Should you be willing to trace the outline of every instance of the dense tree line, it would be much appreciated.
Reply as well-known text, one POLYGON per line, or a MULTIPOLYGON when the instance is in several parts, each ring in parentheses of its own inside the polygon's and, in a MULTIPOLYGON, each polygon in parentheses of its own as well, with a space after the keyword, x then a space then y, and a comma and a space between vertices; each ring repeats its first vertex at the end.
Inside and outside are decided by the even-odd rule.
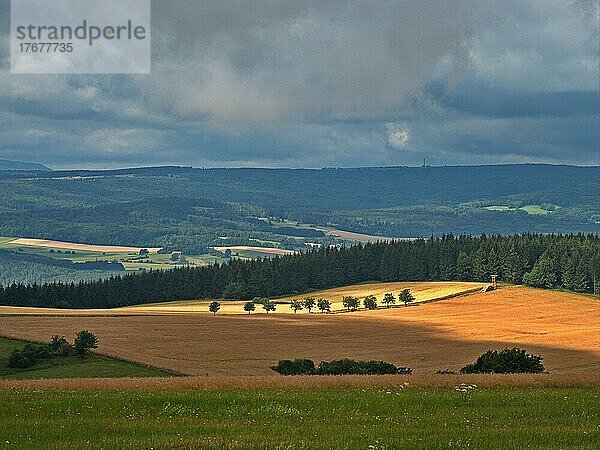
POLYGON ((508 236, 447 236, 426 240, 402 241, 335 248, 324 248, 305 253, 254 261, 233 260, 225 264, 196 268, 188 267, 171 270, 118 276, 96 282, 83 282, 76 284, 14 285, 0 289, 0 305, 11 305, 88 308, 93 307, 116 307, 153 302, 224 297, 250 299, 257 297, 274 297, 370 281, 432 281, 443 280, 488 281, 490 274, 497 274, 500 280, 518 284, 525 282, 530 285, 548 288, 563 288, 580 292, 592 292, 594 281, 600 279, 600 237, 596 235, 548 235, 525 234, 508 236))

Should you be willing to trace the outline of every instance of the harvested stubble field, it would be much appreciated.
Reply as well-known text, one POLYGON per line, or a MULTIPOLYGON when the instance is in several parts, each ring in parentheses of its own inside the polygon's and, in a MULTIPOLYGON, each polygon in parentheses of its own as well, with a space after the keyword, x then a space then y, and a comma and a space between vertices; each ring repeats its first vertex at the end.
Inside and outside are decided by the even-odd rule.
POLYGON ((306 357, 317 361, 348 357, 359 359, 381 359, 414 368, 416 376, 433 373, 439 369, 457 370, 488 349, 519 346, 533 353, 543 355, 546 368, 552 374, 597 374, 600 369, 600 334, 598 330, 600 302, 592 297, 521 287, 505 287, 495 292, 465 296, 415 307, 360 312, 340 315, 223 315, 214 317, 202 314, 97 317, 0 316, 0 335, 33 340, 46 339, 54 334, 71 335, 82 329, 89 329, 99 335, 101 353, 191 375, 223 376, 229 375, 276 376, 269 368, 280 359, 306 357))
MULTIPOLYGON (((139 247, 133 247, 101 245, 84 244, 49 240, 28 238, 19 238, 6 242, 13 246, 38 247, 43 248, 80 251, 97 252, 101 253, 103 252, 126 253, 131 252, 138 253, 143 248, 139 247)), ((162 248, 146 248, 151 253, 156 253, 162 248)))

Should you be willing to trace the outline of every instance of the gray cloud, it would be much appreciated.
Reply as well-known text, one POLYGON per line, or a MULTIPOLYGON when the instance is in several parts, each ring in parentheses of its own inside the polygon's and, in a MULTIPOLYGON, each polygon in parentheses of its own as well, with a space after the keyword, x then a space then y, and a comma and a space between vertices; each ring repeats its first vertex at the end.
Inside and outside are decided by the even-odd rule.
POLYGON ((548 161, 589 164, 597 161, 598 131, 594 121, 598 114, 598 4, 594 1, 529 0, 484 1, 382 0, 375 2, 352 0, 279 0, 229 1, 157 0, 153 2, 153 74, 146 76, 19 76, 8 74, 8 0, 0 1, 0 158, 37 160, 58 167, 176 163, 206 165, 326 166, 415 164, 426 154, 439 163, 548 161))

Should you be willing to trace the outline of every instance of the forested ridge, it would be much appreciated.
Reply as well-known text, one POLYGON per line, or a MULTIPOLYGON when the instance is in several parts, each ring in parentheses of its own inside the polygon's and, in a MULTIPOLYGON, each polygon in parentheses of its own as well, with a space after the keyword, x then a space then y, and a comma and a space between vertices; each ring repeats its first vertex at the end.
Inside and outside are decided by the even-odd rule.
MULTIPOLYGON (((195 255, 206 253, 208 247, 222 245, 225 236, 229 245, 256 245, 256 239, 284 248, 304 250, 308 248, 305 244, 306 228, 280 227, 285 221, 322 228, 332 228, 380 236, 415 238, 451 234, 578 233, 600 233, 600 203, 598 195, 600 167, 533 165, 503 165, 462 167, 408 167, 299 170, 283 169, 198 169, 182 167, 142 168, 109 171, 19 172, 0 171, 0 236, 33 237, 64 241, 116 245, 162 247, 195 255), (273 218, 272 223, 258 218, 273 218)), ((326 244, 342 242, 313 230, 310 241, 326 244)))
POLYGON ((274 297, 371 281, 436 281, 440 280, 488 281, 490 274, 497 274, 501 281, 547 288, 562 288, 578 292, 593 292, 594 282, 600 280, 600 237, 596 235, 553 235, 524 234, 505 236, 455 237, 450 235, 427 240, 401 241, 322 249, 271 259, 252 261, 233 260, 225 264, 194 268, 190 267, 119 276, 96 282, 82 282, 77 284, 15 285, 0 289, 0 305, 89 308, 108 308, 155 302, 209 298, 251 299, 255 297, 274 297))

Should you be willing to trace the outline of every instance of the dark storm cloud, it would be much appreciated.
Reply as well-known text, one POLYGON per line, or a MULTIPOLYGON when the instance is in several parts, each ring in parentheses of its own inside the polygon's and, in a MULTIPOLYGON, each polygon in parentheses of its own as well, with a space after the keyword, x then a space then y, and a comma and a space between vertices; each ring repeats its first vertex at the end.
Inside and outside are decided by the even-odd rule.
POLYGON ((475 116, 500 117, 551 117, 592 116, 598 112, 598 91, 589 90, 558 92, 534 92, 499 89, 470 85, 449 91, 443 86, 430 86, 429 93, 445 107, 454 111, 475 116))
POLYGON ((148 76, 15 76, 8 74, 8 0, 0 0, 0 158, 40 161, 56 167, 176 163, 201 165, 338 166, 412 164, 421 162, 424 154, 439 164, 505 162, 563 162, 587 164, 597 163, 598 133, 598 6, 596 1, 529 0, 483 1, 457 0, 382 0, 375 2, 352 0, 220 0, 159 0, 153 2, 153 74, 148 76))

